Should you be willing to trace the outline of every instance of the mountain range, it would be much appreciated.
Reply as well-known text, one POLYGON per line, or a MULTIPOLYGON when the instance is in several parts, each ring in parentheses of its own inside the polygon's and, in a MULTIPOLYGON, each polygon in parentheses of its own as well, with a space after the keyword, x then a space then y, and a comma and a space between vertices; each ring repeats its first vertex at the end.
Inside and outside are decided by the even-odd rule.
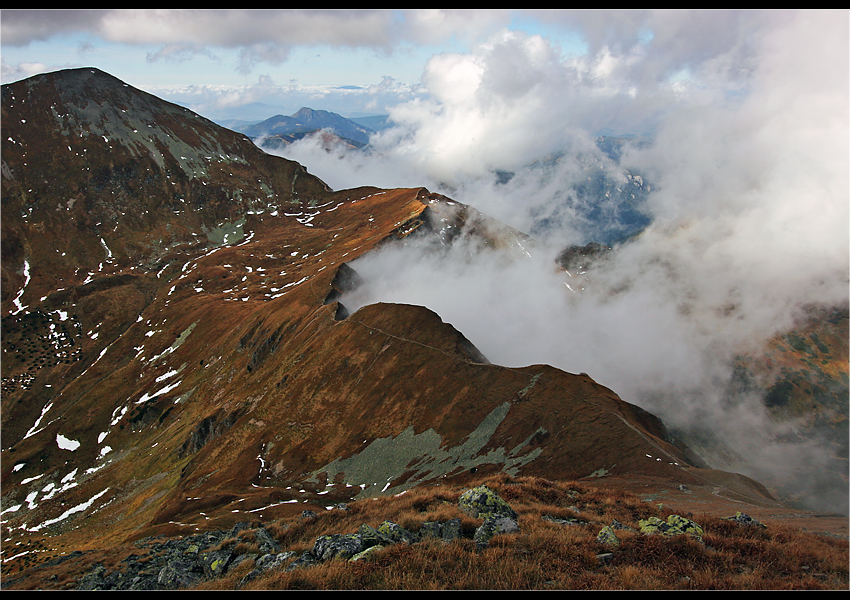
MULTIPOLYGON (((2 87, 2 522, 4 568, 15 544, 38 537, 44 562, 64 555, 72 542, 77 549, 228 527, 247 518, 272 519, 358 499, 396 495, 419 486, 469 482, 498 473, 565 479, 586 478, 703 487, 747 502, 782 507, 776 495, 750 477, 714 470, 669 433, 661 420, 583 374, 572 374, 543 364, 514 368, 491 363, 464 334, 425 306, 376 303, 350 313, 342 300, 360 281, 350 262, 387 245, 431 237, 445 244, 472 237, 482 252, 506 252, 531 238, 453 199, 422 188, 332 190, 300 164, 264 152, 249 138, 294 127, 325 128, 332 114, 303 109, 291 117, 276 117, 240 133, 137 89, 95 68, 82 68, 40 75, 2 87)), ((365 128, 336 134, 356 141, 365 128)), ((835 321, 846 329, 846 313, 835 321)))

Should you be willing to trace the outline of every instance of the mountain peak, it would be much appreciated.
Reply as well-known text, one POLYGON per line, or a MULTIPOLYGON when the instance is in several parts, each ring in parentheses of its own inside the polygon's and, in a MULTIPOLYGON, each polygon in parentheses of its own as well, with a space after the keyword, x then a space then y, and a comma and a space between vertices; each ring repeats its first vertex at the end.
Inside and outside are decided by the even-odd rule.
POLYGON ((292 115, 292 117, 297 118, 307 118, 312 117, 316 115, 323 115, 334 114, 323 110, 317 110, 307 107, 301 107, 297 112, 292 115))
POLYGON ((297 112, 290 116, 277 115, 261 122, 242 129, 244 133, 270 147, 276 147, 284 137, 287 142, 323 131, 327 131, 344 140, 349 140, 359 147, 368 144, 370 135, 374 132, 369 129, 336 113, 323 110, 317 110, 302 106, 297 112))

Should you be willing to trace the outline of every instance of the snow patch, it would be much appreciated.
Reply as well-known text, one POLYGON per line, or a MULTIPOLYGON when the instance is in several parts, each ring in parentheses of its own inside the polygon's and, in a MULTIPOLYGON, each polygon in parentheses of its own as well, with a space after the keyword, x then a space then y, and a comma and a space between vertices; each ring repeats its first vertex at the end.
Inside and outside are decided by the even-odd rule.
POLYGON ((80 442, 65 437, 58 433, 56 437, 57 444, 59 448, 65 450, 74 451, 80 447, 80 442))

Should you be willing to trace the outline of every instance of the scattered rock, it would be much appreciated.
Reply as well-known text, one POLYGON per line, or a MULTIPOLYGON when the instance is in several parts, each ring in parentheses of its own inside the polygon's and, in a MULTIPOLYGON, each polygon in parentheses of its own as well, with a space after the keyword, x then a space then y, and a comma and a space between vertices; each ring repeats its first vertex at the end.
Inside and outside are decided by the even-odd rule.
POLYGON ((543 516, 542 519, 547 521, 561 525, 578 526, 582 526, 587 524, 587 522, 577 518, 560 518, 549 516, 543 516))
POLYGON ((460 497, 458 502, 462 510, 474 517, 479 518, 485 518, 492 515, 503 515, 515 520, 518 520, 518 515, 510 506, 492 490, 485 486, 478 486, 463 493, 460 497))
POLYGON ((493 537, 498 534, 517 533, 520 531, 517 521, 513 518, 500 514, 492 514, 487 516, 482 524, 476 530, 474 534, 473 539, 479 549, 485 548, 493 537))
POLYGON ((746 525, 753 526, 761 528, 766 528, 766 525, 744 513, 737 511, 735 516, 731 517, 726 517, 726 520, 734 521, 741 525, 746 525))
POLYGON ((606 546, 610 546, 615 547, 619 546, 620 542, 611 526, 604 526, 600 532, 597 536, 596 541, 606 546))
POLYGON ((384 535, 374 528, 364 523, 359 527, 358 534, 360 535, 364 549, 367 549, 373 546, 380 545, 388 545, 393 543, 391 539, 384 535))
POLYGON ((286 567, 286 571, 291 571, 300 568, 308 567, 316 564, 320 561, 311 552, 305 551, 294 561, 286 567))
POLYGON ((693 521, 684 517, 674 514, 669 516, 666 522, 654 517, 640 521, 640 532, 646 534, 660 534, 669 536, 682 535, 689 535, 696 538, 701 541, 704 534, 703 529, 693 521))
POLYGON ((312 553, 318 560, 323 561, 331 560, 337 558, 348 559, 362 551, 364 549, 362 539, 360 535, 356 533, 354 534, 336 534, 319 536, 315 541, 312 553))
MULTIPOLYGON (((238 587, 242 587, 266 572, 279 569, 290 571, 337 559, 354 561, 365 560, 376 550, 395 544, 413 544, 425 539, 434 539, 449 542, 463 537, 461 518, 455 518, 445 522, 423 522, 418 531, 411 531, 387 519, 375 527, 363 523, 355 533, 321 535, 316 538, 312 548, 299 554, 291 551, 281 552, 279 544, 264 527, 251 528, 248 523, 240 523, 227 531, 207 532, 184 538, 162 541, 158 538, 143 539, 138 545, 148 548, 148 553, 144 558, 134 555, 127 560, 124 570, 111 572, 102 565, 98 565, 78 579, 77 590, 141 590, 174 589, 192 587, 202 582, 222 577, 235 566, 246 560, 254 560, 253 569, 240 580, 238 587), (238 540, 250 541, 260 552, 253 554, 234 553, 238 540)), ((484 520, 474 533, 473 539, 480 550, 486 548, 495 535, 520 532, 516 512, 494 492, 485 486, 467 490, 459 499, 460 508, 484 520)), ((301 518, 310 519, 317 517, 313 511, 304 511, 301 518)), ((343 504, 337 509, 348 510, 343 504)))
POLYGON ((351 562, 355 562, 369 559, 371 554, 376 551, 385 547, 381 545, 375 545, 367 548, 354 556, 350 559, 351 562))
POLYGON ((393 543, 404 543, 411 544, 419 541, 419 537, 415 534, 407 530, 395 523, 388 521, 384 521, 378 526, 377 530, 381 535, 386 537, 393 543))
POLYGON ((284 562, 298 555, 292 551, 288 551, 277 554, 266 554, 255 560, 254 569, 244 576, 237 586, 242 587, 266 571, 278 569, 282 569, 284 562))
POLYGON ((462 532, 461 521, 458 517, 449 521, 442 523, 440 529, 440 534, 442 539, 447 542, 462 538, 462 532))

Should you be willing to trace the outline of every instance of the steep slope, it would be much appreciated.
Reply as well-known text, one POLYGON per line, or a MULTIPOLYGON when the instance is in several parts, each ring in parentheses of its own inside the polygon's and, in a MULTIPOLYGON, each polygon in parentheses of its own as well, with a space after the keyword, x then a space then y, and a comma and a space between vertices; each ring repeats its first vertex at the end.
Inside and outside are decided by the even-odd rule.
MULTIPOLYGON (((246 517, 268 519, 313 507, 493 472, 578 478, 613 473, 695 484, 718 476, 692 466, 698 461, 667 441, 663 423, 583 375, 572 375, 541 364, 515 370, 490 364, 464 335, 424 306, 376 304, 349 314, 338 297, 358 280, 346 263, 378 247, 422 235, 450 243, 458 233, 480 238, 482 251, 519 247, 529 239, 452 200, 420 188, 331 190, 296 163, 264 154, 245 138, 92 68, 53 73, 3 86, 2 207, 3 292, 2 499, 4 553, 20 539, 40 538, 42 561, 67 552, 63 536, 73 536, 74 547, 99 547, 145 536, 226 527, 246 517)), ((773 501, 760 485, 738 477, 740 489, 766 504, 773 501)))

